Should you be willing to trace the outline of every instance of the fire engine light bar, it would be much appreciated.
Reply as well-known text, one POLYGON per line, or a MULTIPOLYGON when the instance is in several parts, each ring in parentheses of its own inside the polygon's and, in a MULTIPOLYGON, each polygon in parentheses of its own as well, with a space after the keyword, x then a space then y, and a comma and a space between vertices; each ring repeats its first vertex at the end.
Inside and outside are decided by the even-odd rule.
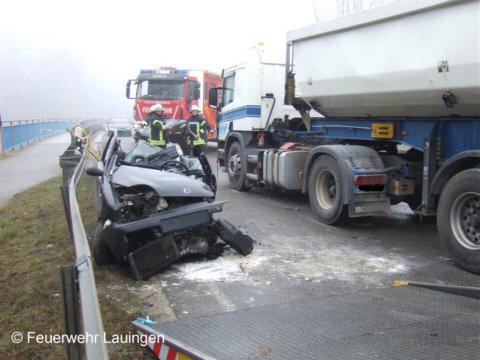
POLYGON ((385 174, 379 174, 377 175, 358 175, 354 176, 354 184, 358 186, 365 185, 371 185, 386 184, 387 182, 387 175, 385 174))
POLYGON ((140 70, 140 74, 185 74, 189 75, 189 70, 177 70, 176 68, 172 67, 161 67, 158 69, 142 69, 140 70))

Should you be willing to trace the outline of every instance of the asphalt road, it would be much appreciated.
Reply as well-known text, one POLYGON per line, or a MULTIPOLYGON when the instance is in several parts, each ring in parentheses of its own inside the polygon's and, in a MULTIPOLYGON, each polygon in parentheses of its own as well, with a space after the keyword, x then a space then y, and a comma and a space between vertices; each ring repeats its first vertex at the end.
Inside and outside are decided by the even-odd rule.
MULTIPOLYGON (((227 175, 220 169, 218 173, 218 185, 217 200, 229 200, 222 213, 217 214, 216 218, 223 218, 240 227, 255 240, 255 250, 245 258, 231 249, 218 259, 183 258, 155 276, 177 317, 200 316, 271 304, 345 294, 361 290, 389 287, 394 280, 476 287, 480 286, 480 275, 469 273, 456 266, 439 243, 435 218, 426 219, 423 223, 404 203, 394 206, 392 216, 378 217, 341 227, 326 226, 317 221, 310 208, 308 198, 301 194, 262 189, 253 189, 245 193, 229 190, 227 175)), ((207 150, 210 163, 215 169, 216 159, 216 143, 210 143, 207 150)))
MULTIPOLYGON (((395 205, 391 216, 378 217, 341 227, 323 225, 315 219, 306 196, 300 194, 261 189, 253 189, 245 193, 229 190, 227 175, 219 169, 217 200, 229 200, 217 218, 221 217, 240 227, 255 240, 255 250, 245 258, 231 249, 218 259, 184 258, 168 267, 151 280, 161 290, 158 295, 168 302, 170 317, 200 316, 271 304, 345 294, 360 290, 388 287, 396 280, 475 287, 480 287, 480 275, 469 273, 456 266, 438 241, 435 219, 428 219, 423 223, 411 212, 406 204, 395 205)), ((59 135, 14 152, 0 162, 0 205, 20 191, 61 173, 59 156, 69 144, 70 135, 59 135)), ((215 169, 216 157, 216 143, 210 143, 207 150, 210 163, 215 169)), ((122 142, 125 151, 133 147, 133 138, 123 137, 122 142)), ((150 313, 151 317, 161 318, 161 313, 167 310, 159 308, 158 313, 150 313)))

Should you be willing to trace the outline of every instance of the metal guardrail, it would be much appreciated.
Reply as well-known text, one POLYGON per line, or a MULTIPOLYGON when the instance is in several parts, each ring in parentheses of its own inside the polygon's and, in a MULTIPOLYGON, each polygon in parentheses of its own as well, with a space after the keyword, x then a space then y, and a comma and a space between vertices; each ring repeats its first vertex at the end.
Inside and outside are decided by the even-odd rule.
POLYGON ((75 124, 79 123, 85 128, 87 128, 97 124, 103 123, 105 119, 72 119, 66 118, 38 119, 3 121, 3 123, 0 117, 0 154, 4 154, 5 152, 54 135, 65 132, 67 128, 72 128, 75 124))
MULTIPOLYGON (((77 336, 81 334, 80 329, 79 304, 78 297, 80 297, 83 335, 85 336, 84 349, 86 359, 109 359, 108 353, 104 338, 104 331, 93 271, 92 257, 80 213, 76 196, 76 187, 84 170, 87 153, 85 150, 81 156, 75 154, 75 140, 72 136, 72 143, 60 158, 60 165, 63 170, 64 183, 61 188, 67 220, 74 243, 76 258, 74 265, 64 266, 59 267, 62 286, 62 298, 64 317, 64 330, 66 335, 77 336)), ((82 344, 77 341, 66 343, 67 359, 82 359, 82 344)), ((89 133, 94 133, 99 127, 90 129, 89 133)))

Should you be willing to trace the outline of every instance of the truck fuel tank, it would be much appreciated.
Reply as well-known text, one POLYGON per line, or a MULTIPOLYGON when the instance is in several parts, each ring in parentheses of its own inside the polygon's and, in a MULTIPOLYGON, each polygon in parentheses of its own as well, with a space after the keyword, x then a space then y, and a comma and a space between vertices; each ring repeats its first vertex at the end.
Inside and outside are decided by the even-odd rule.
POLYGON ((264 156, 263 176, 266 182, 270 185, 275 185, 287 190, 302 190, 302 179, 299 174, 303 172, 305 163, 309 153, 309 151, 304 150, 286 151, 266 150, 264 156))

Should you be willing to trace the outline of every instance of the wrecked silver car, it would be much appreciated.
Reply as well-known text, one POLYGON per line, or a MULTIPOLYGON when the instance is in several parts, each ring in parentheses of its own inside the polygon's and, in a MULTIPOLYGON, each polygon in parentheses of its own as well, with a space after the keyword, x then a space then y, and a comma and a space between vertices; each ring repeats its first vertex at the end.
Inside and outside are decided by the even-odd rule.
POLYGON ((87 168, 87 174, 95 177, 94 200, 99 219, 93 239, 92 250, 94 259, 99 266, 115 262, 129 264, 135 279, 146 279, 183 256, 197 254, 219 256, 225 247, 229 246, 245 256, 253 250, 253 240, 234 225, 222 219, 215 220, 213 215, 222 211, 226 201, 215 201, 216 187, 216 179, 204 153, 197 157, 184 155, 186 123, 178 120, 173 126, 172 136, 179 144, 163 150, 140 139, 131 152, 125 153, 122 149, 115 133, 111 134, 103 152, 102 157, 95 167, 87 168))

